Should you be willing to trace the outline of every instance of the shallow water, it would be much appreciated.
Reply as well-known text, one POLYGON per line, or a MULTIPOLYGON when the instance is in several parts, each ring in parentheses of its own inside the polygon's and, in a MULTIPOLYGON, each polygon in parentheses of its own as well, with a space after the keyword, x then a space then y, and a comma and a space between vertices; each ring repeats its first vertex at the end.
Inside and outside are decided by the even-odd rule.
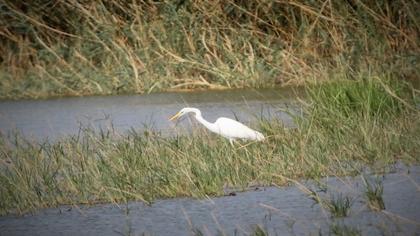
MULTIPOLYGON (((283 120, 286 126, 293 125, 292 118, 280 109, 292 106, 297 94, 301 90, 281 89, 266 89, 262 90, 238 90, 182 93, 158 93, 146 95, 103 96, 74 98, 64 98, 44 100, 0 101, 0 131, 5 135, 18 132, 29 138, 37 140, 43 140, 47 139, 54 140, 64 136, 77 134, 81 127, 99 129, 112 130, 117 133, 123 133, 132 128, 139 131, 149 128, 167 133, 174 133, 175 123, 168 121, 168 117, 174 114, 183 107, 189 106, 201 109, 204 117, 213 122, 221 116, 236 118, 245 123, 251 122, 257 117, 276 117, 283 120)), ((191 123, 187 121, 179 122, 175 127, 187 127, 191 123)))
POLYGON ((384 176, 365 175, 368 180, 372 181, 378 179, 383 182, 384 190, 383 197, 385 205, 385 210, 379 212, 370 210, 367 206, 364 193, 365 187, 360 176, 341 178, 326 178, 320 181, 326 184, 324 188, 310 180, 303 185, 317 192, 321 197, 336 196, 340 194, 352 198, 352 204, 349 216, 342 218, 331 218, 329 211, 317 204, 300 188, 296 186, 259 188, 258 190, 238 193, 234 196, 228 196, 203 200, 186 199, 164 200, 157 201, 150 206, 137 202, 119 206, 108 204, 102 205, 74 207, 66 206, 54 209, 43 210, 33 215, 27 215, 22 217, 10 216, 0 217, 0 235, 143 235, 192 235, 193 230, 197 229, 205 235, 215 235, 221 232, 227 235, 250 235, 258 224, 271 235, 327 235, 331 233, 331 225, 346 225, 358 230, 364 235, 419 235, 420 229, 420 166, 407 167, 400 164, 393 167, 393 172, 384 176))

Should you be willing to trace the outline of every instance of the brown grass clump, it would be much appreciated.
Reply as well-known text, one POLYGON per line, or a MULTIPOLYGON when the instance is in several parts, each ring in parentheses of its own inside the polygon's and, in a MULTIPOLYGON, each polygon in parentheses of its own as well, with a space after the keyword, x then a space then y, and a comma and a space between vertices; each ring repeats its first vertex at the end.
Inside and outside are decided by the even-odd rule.
POLYGON ((159 90, 240 88, 247 87, 271 87, 277 85, 299 84, 339 78, 354 79, 359 73, 386 74, 396 78, 420 78, 416 63, 419 59, 420 19, 415 9, 420 9, 419 1, 409 0, 361 2, 352 0, 342 1, 268 1, 264 0, 248 1, 212 1, 204 0, 182 1, 84 1, 80 0, 58 1, 35 0, 31 1, 1 1, 0 10, 0 99, 36 98, 53 96, 131 93, 147 93, 159 90))

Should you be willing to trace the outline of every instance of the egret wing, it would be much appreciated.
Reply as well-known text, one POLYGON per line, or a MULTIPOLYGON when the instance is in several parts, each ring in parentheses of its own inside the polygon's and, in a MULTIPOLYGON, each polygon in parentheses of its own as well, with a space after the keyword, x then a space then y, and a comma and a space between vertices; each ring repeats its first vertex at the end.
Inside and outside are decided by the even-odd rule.
POLYGON ((230 138, 234 138, 234 139, 238 138, 243 139, 258 139, 258 134, 260 133, 256 131, 237 121, 228 118, 222 117, 221 117, 214 123, 218 125, 220 134, 225 137, 230 138))

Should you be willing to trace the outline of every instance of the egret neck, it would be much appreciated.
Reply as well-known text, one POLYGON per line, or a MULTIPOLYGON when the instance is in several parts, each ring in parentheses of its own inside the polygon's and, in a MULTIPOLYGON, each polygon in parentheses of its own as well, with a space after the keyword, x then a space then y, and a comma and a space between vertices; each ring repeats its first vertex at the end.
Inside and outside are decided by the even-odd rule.
POLYGON ((198 119, 196 120, 205 126, 208 129, 213 132, 218 133, 219 129, 219 128, 216 124, 209 122, 202 117, 201 112, 199 109, 194 108, 190 108, 192 112, 196 113, 195 114, 195 118, 198 119))

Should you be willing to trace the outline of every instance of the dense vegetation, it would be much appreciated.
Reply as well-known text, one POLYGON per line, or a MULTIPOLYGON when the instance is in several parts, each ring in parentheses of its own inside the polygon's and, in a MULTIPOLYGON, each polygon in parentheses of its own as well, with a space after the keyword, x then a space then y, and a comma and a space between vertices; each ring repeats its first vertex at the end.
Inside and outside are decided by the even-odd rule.
POLYGON ((329 1, 314 0, 284 1, 257 0, 253 1, 239 0, 217 1, 202 0, 148 1, 135 0, 91 1, 78 0, 58 1, 35 0, 31 1, 0 1, 0 93, 0 99, 38 98, 51 96, 129 93, 143 93, 172 89, 265 87, 340 79, 357 79, 364 75, 404 79, 419 78, 419 62, 420 2, 415 0, 394 0, 369 1, 351 0, 329 1))
MULTIPOLYGON (((118 136, 86 130, 80 136, 68 137, 56 142, 34 143, 22 137, 0 137, 0 214, 15 212, 21 213, 45 207, 69 204, 139 200, 150 202, 157 198, 187 196, 197 197, 222 195, 225 187, 245 188, 251 185, 280 185, 303 178, 318 178, 323 176, 359 174, 363 169, 383 170, 396 161, 419 163, 420 149, 419 92, 406 81, 419 79, 420 41, 420 2, 415 0, 376 1, 344 0, 337 1, 305 0, 296 1, 244 0, 213 1, 207 0, 149 1, 91 1, 79 0, 57 1, 35 0, 31 1, 0 1, 0 99, 43 98, 54 96, 130 93, 147 93, 157 91, 205 88, 210 89, 304 85, 308 96, 302 101, 303 115, 294 117, 297 128, 286 128, 280 121, 261 119, 255 126, 268 137, 264 143, 249 143, 232 148, 227 141, 201 129, 189 136, 165 137, 154 131, 118 136)), ((371 189, 370 200, 377 209, 381 209, 379 194, 371 189)))
POLYGON ((280 185, 306 178, 359 174, 369 168, 374 171, 386 171, 389 166, 397 161, 408 163, 420 163, 420 127, 419 110, 415 108, 415 100, 419 93, 406 84, 377 78, 359 78, 354 81, 338 81, 307 89, 309 97, 304 102, 304 116, 295 116, 296 128, 291 129, 283 126, 280 120, 260 120, 258 128, 268 137, 263 143, 246 143, 232 147, 227 140, 201 130, 189 136, 165 137, 156 132, 151 131, 115 137, 106 132, 98 133, 86 131, 80 136, 68 137, 56 143, 33 143, 19 137, 12 139, 4 137, 0 140, 0 213, 23 212, 65 204, 108 202, 122 202, 132 200, 152 201, 157 198, 188 196, 198 197, 224 195, 224 187, 246 188, 253 185, 280 185))

